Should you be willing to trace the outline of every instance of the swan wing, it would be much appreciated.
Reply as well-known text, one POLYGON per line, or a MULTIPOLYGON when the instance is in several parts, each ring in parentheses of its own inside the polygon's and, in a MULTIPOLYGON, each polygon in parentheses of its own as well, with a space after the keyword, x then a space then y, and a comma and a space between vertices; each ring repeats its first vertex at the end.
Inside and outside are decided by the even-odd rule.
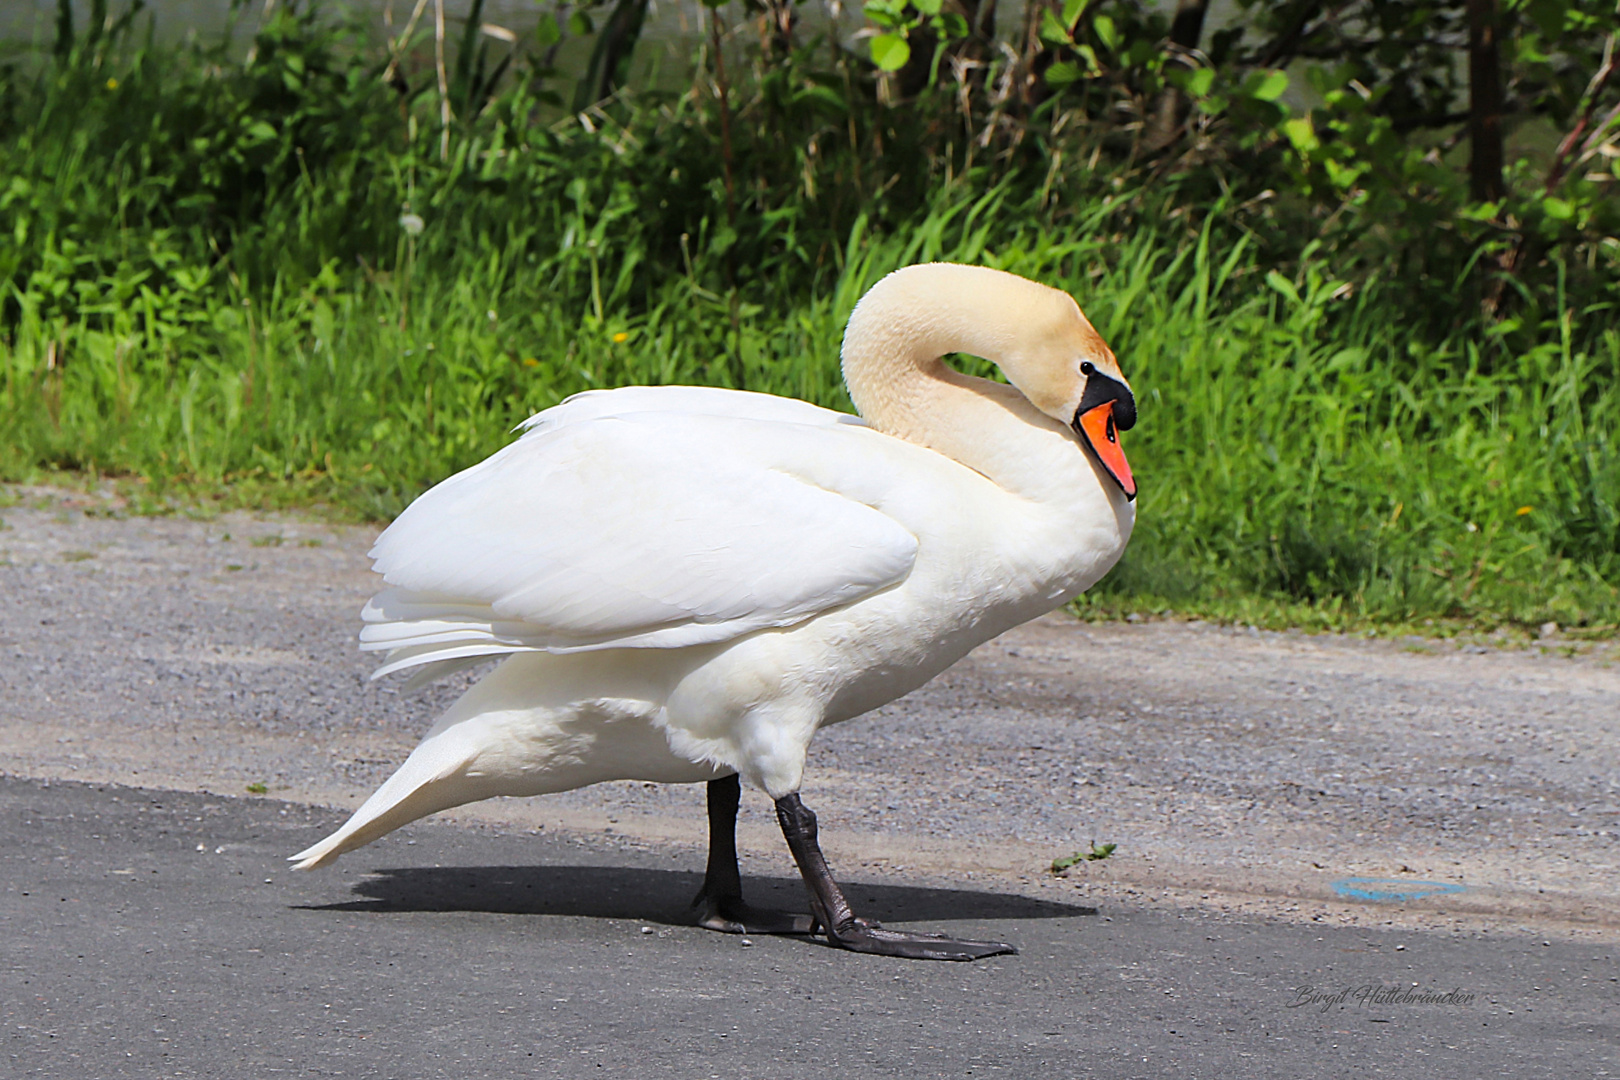
POLYGON ((761 393, 712 387, 675 385, 671 386, 635 386, 581 392, 519 424, 522 431, 547 430, 583 421, 636 413, 669 413, 816 426, 867 426, 859 417, 826 409, 801 400, 761 393))
POLYGON ((812 423, 700 414, 609 410, 593 416, 533 424, 519 441, 425 493, 380 536, 370 555, 389 587, 367 604, 361 648, 391 653, 378 675, 418 665, 446 665, 517 651, 566 652, 623 647, 675 648, 724 641, 762 628, 787 626, 891 586, 910 573, 918 548, 917 536, 872 504, 871 459, 847 443, 881 437, 811 416, 812 423))

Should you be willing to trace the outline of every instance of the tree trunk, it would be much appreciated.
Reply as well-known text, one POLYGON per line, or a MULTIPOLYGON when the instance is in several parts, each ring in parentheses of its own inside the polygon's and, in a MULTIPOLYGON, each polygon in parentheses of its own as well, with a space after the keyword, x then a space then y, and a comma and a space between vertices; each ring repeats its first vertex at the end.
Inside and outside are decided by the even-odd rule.
POLYGON ((761 42, 763 55, 770 61, 785 58, 791 54, 795 45, 795 31, 799 21, 793 0, 762 0, 760 20, 762 33, 761 42))
POLYGON ((1050 95, 1043 77, 1044 71, 1054 61, 1051 52, 1039 35, 1042 14, 1046 9, 1058 7, 1057 0, 1026 0, 1023 25, 1020 35, 1020 56, 1014 70, 1013 93, 1020 106, 1016 111, 1027 117, 1050 95))
MULTIPOLYGON (((1198 49, 1209 0, 1179 0, 1169 34, 1170 56, 1166 63, 1191 67, 1187 55, 1198 49)), ((1143 147, 1151 153, 1167 148, 1174 142, 1190 106, 1185 94, 1179 88, 1169 87, 1160 97, 1157 109, 1144 134, 1143 147)))
POLYGON ((574 104, 575 111, 580 111, 609 96, 627 77, 631 57, 641 31, 648 6, 648 0, 618 0, 594 43, 587 69, 577 87, 574 104))
POLYGON ((951 55, 966 64, 965 81, 976 91, 984 85, 995 46, 995 32, 998 0, 957 0, 957 5, 968 26, 969 34, 964 38, 951 44, 951 55))
POLYGON ((1201 32, 1209 4, 1207 0, 1179 0, 1170 31, 1170 41, 1186 50, 1192 50, 1197 48, 1201 39, 1201 32))
POLYGON ((911 51, 906 64, 895 72, 895 92, 900 99, 909 101, 928 86, 933 69, 934 54, 939 42, 938 36, 932 27, 925 25, 912 30, 907 40, 911 51))
POLYGON ((1470 165, 1471 198, 1481 202, 1497 202, 1504 196, 1503 167, 1504 156, 1501 117, 1503 106, 1503 91, 1500 66, 1499 17, 1498 0, 1468 0, 1470 101, 1469 116, 1471 152, 1470 165))

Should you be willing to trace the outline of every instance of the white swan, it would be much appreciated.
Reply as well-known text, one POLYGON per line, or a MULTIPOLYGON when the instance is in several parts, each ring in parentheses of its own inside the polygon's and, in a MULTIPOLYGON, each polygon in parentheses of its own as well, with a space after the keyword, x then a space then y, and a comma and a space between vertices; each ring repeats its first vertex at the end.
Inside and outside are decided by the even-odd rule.
POLYGON ((518 441, 422 495, 381 536, 370 554, 388 586, 365 607, 361 648, 389 654, 378 675, 419 666, 418 680, 494 656, 507 657, 442 715, 399 770, 335 833, 292 858, 300 869, 318 867, 422 815, 493 796, 532 796, 614 779, 709 783, 712 845, 699 922, 714 929, 799 932, 820 928, 849 949, 962 960, 1011 950, 1009 946, 894 933, 855 918, 816 847, 814 817, 797 796, 808 745, 817 728, 861 715, 918 687, 982 642, 1065 602, 1098 580, 1118 560, 1133 527, 1135 486, 1116 434, 1134 423, 1135 402, 1112 354, 1069 295, 997 270, 934 263, 895 271, 866 294, 850 318, 843 347, 844 379, 864 421, 787 398, 698 387, 637 387, 581 394, 528 420, 518 441), (814 919, 758 911, 742 903, 734 846, 739 776, 775 799, 784 832, 809 888, 814 919), (960 351, 996 361, 1013 386, 962 375, 940 359, 960 351))

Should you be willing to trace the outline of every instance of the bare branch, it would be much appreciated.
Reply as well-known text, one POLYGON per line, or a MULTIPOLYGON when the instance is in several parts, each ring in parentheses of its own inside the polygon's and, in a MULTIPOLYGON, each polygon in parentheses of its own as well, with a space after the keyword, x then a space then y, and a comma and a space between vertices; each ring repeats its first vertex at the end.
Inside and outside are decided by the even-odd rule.
POLYGON ((1582 141, 1592 126, 1592 122, 1601 95, 1616 72, 1616 46, 1620 31, 1610 33, 1605 43, 1602 63, 1583 93, 1580 115, 1575 125, 1560 143, 1544 184, 1544 194, 1551 194, 1564 180, 1576 149, 1589 150, 1620 114, 1620 105, 1616 106, 1592 132, 1584 146, 1582 141))
POLYGON ((414 8, 402 33, 389 41, 390 61, 382 77, 384 84, 392 84, 404 49, 408 44, 418 22, 426 7, 427 0, 417 0, 414 8))
POLYGON ((435 61, 440 102, 441 134, 441 160, 447 160, 449 151, 450 125, 453 118, 449 98, 448 80, 445 61, 445 41, 444 0, 434 0, 435 8, 435 61))

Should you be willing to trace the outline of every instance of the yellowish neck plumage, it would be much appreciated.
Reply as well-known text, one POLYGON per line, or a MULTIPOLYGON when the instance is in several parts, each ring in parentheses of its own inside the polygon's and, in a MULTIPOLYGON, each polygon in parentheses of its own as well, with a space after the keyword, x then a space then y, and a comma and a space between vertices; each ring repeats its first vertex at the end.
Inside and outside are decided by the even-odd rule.
POLYGON ((958 352, 990 359, 1020 386, 1020 363, 1028 338, 1052 322, 1051 309, 1064 303, 1077 316, 1070 298, 1020 277, 991 269, 947 264, 930 264, 906 268, 888 276, 865 295, 850 318, 842 350, 843 373, 851 398, 863 418, 876 430, 934 449, 1014 490, 1022 486, 1015 444, 1032 430, 1065 431, 1064 425, 1041 410, 1016 388, 958 373, 940 358, 958 352))

